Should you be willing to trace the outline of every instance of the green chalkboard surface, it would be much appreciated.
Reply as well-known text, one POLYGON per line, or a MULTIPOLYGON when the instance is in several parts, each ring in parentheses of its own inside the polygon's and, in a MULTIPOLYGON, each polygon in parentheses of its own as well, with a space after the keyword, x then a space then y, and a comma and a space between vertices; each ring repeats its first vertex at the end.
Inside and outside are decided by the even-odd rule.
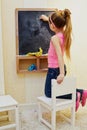
POLYGON ((40 17, 43 13, 44 14, 48 16, 49 16, 49 14, 53 12, 53 9, 16 9, 16 21, 17 27, 16 27, 18 32, 15 34, 19 35, 15 38, 17 38, 16 42, 17 40, 18 51, 19 55, 24 55, 30 52, 37 52, 40 46, 43 50, 43 54, 46 54, 48 51, 50 39, 53 34, 53 33, 50 29, 48 23, 49 22, 45 22, 41 20, 40 21, 40 17))

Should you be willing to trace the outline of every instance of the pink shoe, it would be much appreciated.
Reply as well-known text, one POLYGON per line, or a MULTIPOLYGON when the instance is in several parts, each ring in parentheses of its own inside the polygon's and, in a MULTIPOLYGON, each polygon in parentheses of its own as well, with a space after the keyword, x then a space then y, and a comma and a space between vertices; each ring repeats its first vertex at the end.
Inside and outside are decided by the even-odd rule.
POLYGON ((77 97, 76 106, 76 110, 74 111, 77 111, 79 107, 80 103, 79 105, 80 101, 80 94, 81 93, 77 92, 77 97))
POLYGON ((87 90, 84 90, 82 96, 81 102, 82 106, 85 106, 86 102, 87 94, 87 90))

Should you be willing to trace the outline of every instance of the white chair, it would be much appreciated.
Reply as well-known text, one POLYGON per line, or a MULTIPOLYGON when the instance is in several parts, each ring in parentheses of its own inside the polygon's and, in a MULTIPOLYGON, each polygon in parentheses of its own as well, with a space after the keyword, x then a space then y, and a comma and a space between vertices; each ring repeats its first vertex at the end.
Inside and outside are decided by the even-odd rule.
POLYGON ((73 127, 75 124, 75 110, 76 94, 76 79, 73 77, 65 77, 63 82, 60 84, 59 85, 55 79, 52 80, 52 98, 48 98, 45 96, 41 96, 37 98, 38 100, 39 110, 38 115, 39 113, 38 117, 39 115, 39 121, 43 122, 45 124, 50 128, 53 130, 56 130, 56 112, 62 110, 63 110, 70 107, 71 109, 70 108, 71 112, 71 118, 69 120, 71 123, 73 127), (50 123, 46 120, 45 119, 44 117, 43 119, 43 115, 42 108, 45 108, 49 110, 50 112, 51 110, 51 123, 50 123), (72 99, 65 99, 55 98, 58 96, 65 95, 68 94, 72 94, 72 99))
POLYGON ((6 113, 8 114, 3 115, 3 113, 1 117, 0 115, 0 120, 6 118, 8 118, 6 120, 8 121, 4 122, 6 121, 0 122, 0 130, 10 129, 9 130, 11 129, 9 128, 15 128, 15 130, 19 130, 19 118, 18 105, 17 101, 14 99, 9 95, 2 95, 4 96, 0 96, 0 113, 8 112, 6 113))

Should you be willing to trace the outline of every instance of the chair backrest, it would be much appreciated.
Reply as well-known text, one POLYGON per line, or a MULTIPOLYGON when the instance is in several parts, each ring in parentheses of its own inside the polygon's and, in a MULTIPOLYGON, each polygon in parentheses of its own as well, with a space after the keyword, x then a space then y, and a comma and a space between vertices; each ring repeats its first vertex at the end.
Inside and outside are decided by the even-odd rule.
POLYGON ((76 88, 76 78, 74 77, 70 77, 66 76, 61 84, 58 84, 56 80, 54 79, 52 79, 52 98, 57 98, 55 97, 60 96, 68 94, 72 94, 72 98, 75 98, 76 88), (74 95, 74 96, 73 97, 73 95, 74 95))

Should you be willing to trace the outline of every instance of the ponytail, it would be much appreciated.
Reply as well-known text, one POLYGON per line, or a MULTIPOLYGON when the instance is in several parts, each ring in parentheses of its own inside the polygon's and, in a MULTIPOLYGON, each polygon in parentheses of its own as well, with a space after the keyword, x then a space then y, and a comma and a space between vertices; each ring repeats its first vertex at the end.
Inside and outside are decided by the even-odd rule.
POLYGON ((72 40, 71 35, 72 30, 71 17, 70 16, 71 12, 67 9, 65 9, 64 12, 64 17, 66 22, 65 31, 64 29, 65 42, 65 49, 66 55, 70 60, 70 49, 72 40))

